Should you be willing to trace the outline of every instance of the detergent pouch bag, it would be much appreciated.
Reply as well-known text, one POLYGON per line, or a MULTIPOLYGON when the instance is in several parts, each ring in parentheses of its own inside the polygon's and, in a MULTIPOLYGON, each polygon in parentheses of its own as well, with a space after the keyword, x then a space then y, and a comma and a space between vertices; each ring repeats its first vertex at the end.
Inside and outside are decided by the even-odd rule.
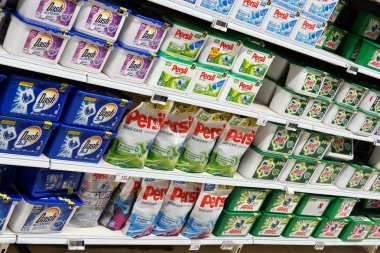
POLYGON ((111 230, 120 230, 128 219, 135 199, 139 188, 141 183, 141 178, 136 178, 131 177, 124 183, 120 183, 116 190, 114 192, 111 199, 104 210, 99 222, 106 227, 111 230))
POLYGON ((81 187, 81 191, 96 192, 109 192, 114 190, 115 186, 115 181, 114 183, 116 176, 114 175, 105 174, 93 173, 86 173, 83 180, 81 187))
POLYGON ((200 194, 192 211, 187 222, 181 232, 182 235, 191 239, 200 238, 204 238, 210 236, 213 229, 217 220, 223 209, 226 199, 232 190, 234 186, 228 186, 209 184, 203 184, 200 194))
POLYGON ((156 235, 165 236, 178 236, 186 220, 188 214, 193 207, 198 197, 201 185, 197 183, 190 182, 176 181, 172 181, 169 188, 160 211, 157 217, 156 223, 152 233, 156 235))
POLYGON ((211 152, 217 139, 221 134, 227 122, 228 115, 230 114, 222 112, 214 113, 209 113, 202 109, 199 109, 195 116, 189 132, 177 163, 176 168, 186 172, 199 173, 203 172, 206 166, 211 152))
POLYGON ((165 105, 155 104, 147 102, 143 102, 129 113, 127 115, 119 127, 118 131, 118 135, 112 143, 109 151, 105 157, 105 160, 110 163, 125 168, 143 168, 149 150, 152 145, 154 139, 163 125, 168 114, 172 106, 172 102, 167 102, 165 105))
POLYGON ((163 180, 147 178, 142 181, 140 190, 138 196, 134 205, 130 216, 128 220, 122 229, 123 233, 134 238, 138 238, 144 236, 150 235, 152 231, 158 214, 162 205, 164 198, 169 186, 170 181, 166 180, 163 180))
POLYGON ((256 119, 250 118, 241 118, 233 116, 229 121, 226 127, 223 132, 219 138, 217 143, 211 155, 209 163, 206 168, 206 172, 214 175, 221 176, 233 177, 238 167, 241 158, 252 142, 255 136, 257 130, 259 126, 256 123, 256 119))
POLYGON ((180 152, 191 125, 193 117, 197 110, 197 107, 192 105, 175 105, 172 109, 165 122, 163 126, 158 133, 148 154, 147 160, 145 166, 149 167, 153 169, 170 170, 174 170, 179 157, 180 152))

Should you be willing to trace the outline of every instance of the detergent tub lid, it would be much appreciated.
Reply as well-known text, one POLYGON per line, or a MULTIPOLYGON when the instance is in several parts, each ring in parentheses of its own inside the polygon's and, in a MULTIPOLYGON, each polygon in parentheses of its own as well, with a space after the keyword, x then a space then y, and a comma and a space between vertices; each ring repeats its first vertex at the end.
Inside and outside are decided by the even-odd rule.
POLYGON ((59 29, 59 28, 42 23, 34 21, 31 20, 23 17, 19 14, 17 12, 13 12, 12 18, 14 17, 16 18, 23 23, 32 26, 37 27, 44 30, 48 32, 54 33, 61 36, 66 36, 71 35, 71 32, 59 29))
POLYGON ((143 14, 136 13, 132 13, 133 16, 134 14, 134 16, 147 21, 155 25, 163 27, 163 28, 172 27, 172 24, 168 23, 165 22, 157 19, 142 15, 143 14))
POLYGON ((104 5, 117 11, 121 14, 122 14, 127 11, 129 13, 133 12, 132 11, 115 3, 114 1, 106 0, 89 0, 91 1, 86 0, 87 3, 87 1, 91 4, 96 4, 96 2, 98 2, 104 5))
POLYGON ((87 128, 77 127, 72 126, 64 124, 61 124, 61 127, 69 129, 80 132, 90 132, 91 134, 98 135, 109 135, 107 136, 111 137, 116 135, 116 133, 111 131, 97 130, 87 128))
POLYGON ((26 124, 31 124, 41 126, 39 125, 44 125, 44 129, 49 130, 47 129, 53 128, 53 129, 59 125, 59 123, 55 123, 48 121, 39 121, 35 120, 27 119, 12 117, 4 116, 0 115, 0 121, 2 124, 6 124, 11 123, 8 121, 20 122, 26 124), (2 122, 3 120, 8 122, 2 122), (49 126, 51 127, 46 127, 49 126))
POLYGON ((117 43, 117 47, 129 51, 136 53, 140 55, 146 56, 149 57, 155 57, 159 58, 160 56, 154 53, 152 53, 148 51, 132 47, 126 45, 119 41, 117 43))
POLYGON ((21 193, 23 199, 27 202, 34 205, 48 204, 57 205, 79 206, 83 205, 83 201, 76 195, 67 196, 61 197, 56 197, 38 198, 34 198, 25 193, 21 193))
POLYGON ((72 36, 75 36, 83 38, 91 41, 98 44, 108 47, 115 46, 113 45, 117 46, 117 44, 116 42, 112 42, 102 39, 91 36, 78 31, 74 29, 70 32, 71 37, 72 36))

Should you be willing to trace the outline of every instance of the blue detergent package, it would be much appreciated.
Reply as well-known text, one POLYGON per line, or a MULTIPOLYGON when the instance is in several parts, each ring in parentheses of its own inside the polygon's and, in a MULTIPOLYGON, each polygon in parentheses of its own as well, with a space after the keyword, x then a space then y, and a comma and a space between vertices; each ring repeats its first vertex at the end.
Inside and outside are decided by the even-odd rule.
POLYGON ((4 116, 0 116, 0 152, 5 153, 20 154, 22 155, 39 156, 42 152, 47 142, 52 131, 58 124, 47 121, 40 121, 9 117, 4 116))
POLYGON ((207 9, 211 11, 216 12, 223 15, 228 16, 234 5, 235 1, 236 0, 199 0, 199 1, 198 5, 203 8, 207 9))
POLYGON ((6 191, 0 191, 0 233, 4 232, 7 226, 9 220, 13 212, 15 205, 17 205, 21 200, 21 196, 12 189, 10 189, 6 191))
POLYGON ((16 184, 18 189, 22 189, 33 197, 37 198, 40 197, 46 197, 67 195, 71 195, 78 192, 81 184, 84 173, 78 172, 66 171, 62 171, 47 169, 42 169, 23 167, 19 167, 17 171, 16 184))
POLYGON ((83 205, 82 200, 75 195, 62 197, 34 198, 25 193, 21 193, 22 200, 16 207, 8 225, 13 232, 22 233, 46 233, 61 232, 69 222, 72 216, 78 207, 83 205))
POLYGON ((98 163, 102 157, 112 139, 116 135, 113 132, 89 129, 70 126, 63 124, 53 133, 51 140, 46 148, 45 154, 52 159, 79 161, 91 163, 98 163))
POLYGON ((99 129, 111 131, 115 131, 126 109, 132 102, 126 99, 119 98, 87 91, 77 90, 70 96, 70 103, 66 107, 62 118, 62 122, 69 125, 73 125, 95 129, 99 129))
POLYGON ((16 175, 17 167, 8 165, 0 165, 0 189, 2 190, 6 190, 10 188, 16 175))
POLYGON ((15 75, 11 75, 3 84, 5 91, 2 93, 0 109, 0 113, 4 115, 29 119, 43 120, 47 120, 55 122, 58 121, 65 103, 68 95, 73 86, 63 83, 42 80, 15 75))

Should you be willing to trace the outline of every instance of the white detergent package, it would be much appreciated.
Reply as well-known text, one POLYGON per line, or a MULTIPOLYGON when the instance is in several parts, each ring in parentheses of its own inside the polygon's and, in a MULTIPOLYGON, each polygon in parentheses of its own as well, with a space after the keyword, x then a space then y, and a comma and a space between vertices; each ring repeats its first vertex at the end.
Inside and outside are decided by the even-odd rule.
POLYGON ((223 209, 226 199, 232 190, 234 186, 228 186, 209 184, 203 184, 200 194, 187 222, 182 230, 181 234, 186 237, 191 238, 189 239, 204 238, 210 236, 213 229, 217 220, 223 209))
POLYGON ((140 190, 138 196, 134 205, 130 216, 128 220, 122 229, 123 233, 134 238, 138 238, 144 236, 150 235, 152 231, 155 224, 156 219, 159 212, 163 203, 164 198, 168 189, 170 182, 169 180, 165 180, 146 178, 142 181, 140 190))
POLYGON ((173 107, 173 108, 167 118, 167 119, 154 140, 146 161, 144 165, 152 169, 169 170, 174 170, 180 154, 183 144, 192 124, 193 118, 198 109, 196 106, 190 105, 177 105, 173 107))
POLYGON ((111 230, 120 230, 124 225, 128 219, 139 188, 141 183, 141 178, 129 177, 125 183, 120 183, 116 190, 114 192, 111 199, 104 210, 99 222, 104 226, 111 230))
POLYGON ((188 214, 193 207, 198 197, 201 188, 201 184, 197 183, 190 182, 176 181, 172 181, 170 185, 167 193, 164 200, 163 204, 159 213, 152 233, 156 235, 163 236, 178 236, 186 220, 188 214))
POLYGON ((108 192, 113 191, 115 187, 115 183, 114 183, 116 176, 114 175, 105 174, 93 173, 86 173, 83 179, 81 186, 81 191, 96 192, 108 192))
POLYGON ((170 110, 173 104, 171 101, 169 101, 164 105, 147 102, 143 102, 129 113, 126 116, 119 127, 117 136, 112 143, 108 152, 105 157, 105 160, 109 163, 125 168, 143 168, 148 152, 152 145, 155 137, 163 125, 170 110))

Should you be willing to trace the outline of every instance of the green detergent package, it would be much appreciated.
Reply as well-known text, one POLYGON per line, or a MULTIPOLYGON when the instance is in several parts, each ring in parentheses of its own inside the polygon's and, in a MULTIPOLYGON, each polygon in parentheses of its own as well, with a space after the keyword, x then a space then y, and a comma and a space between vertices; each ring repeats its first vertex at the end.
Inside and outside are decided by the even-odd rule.
POLYGON ((380 71, 380 44, 377 44, 371 41, 364 39, 363 38, 362 44, 355 62, 356 63, 365 67, 368 67, 377 71, 380 71))
POLYGON ((371 212, 376 211, 378 209, 380 209, 380 200, 370 199, 361 199, 360 204, 360 208, 363 210, 367 210, 371 212))
POLYGON ((339 46, 343 40, 347 33, 347 31, 331 25, 330 25, 325 28, 325 29, 323 34, 318 41, 316 45, 317 48, 321 48, 328 51, 335 52, 339 47, 339 46))
POLYGON ((304 195, 304 193, 287 194, 286 192, 282 191, 274 191, 268 199, 264 209, 266 212, 277 213, 289 214, 293 212, 301 200, 304 195))
POLYGON ((251 118, 241 118, 233 116, 229 121, 218 140, 211 154, 210 159, 205 171, 213 175, 229 177, 233 177, 238 168, 241 158, 244 154, 251 144, 256 134, 256 132, 259 126, 256 122, 258 120, 251 118))
POLYGON ((197 173, 204 172, 211 152, 218 138, 222 133, 227 121, 229 114, 224 112, 209 113, 202 109, 199 109, 194 118, 189 132, 187 136, 179 157, 176 168, 186 172, 197 173))
POLYGON ((214 236, 243 236, 247 235, 260 213, 256 212, 255 213, 239 212, 230 212, 224 209, 218 219, 213 231, 214 236))
POLYGON ((261 216, 258 219, 255 224, 252 228, 250 232, 253 236, 274 237, 280 237, 286 227, 293 216, 289 214, 279 214, 273 213, 261 212, 261 216))
POLYGON ((374 225, 367 237, 367 239, 380 239, 380 215, 378 214, 367 214, 366 216, 375 223, 374 224, 374 225))
POLYGON ((298 206, 295 212, 295 214, 302 216, 314 216, 318 217, 322 216, 329 205, 334 199, 335 198, 331 196, 319 195, 305 195, 301 202, 298 206))
POLYGON ((235 187, 232 193, 228 197, 225 204, 225 210, 231 212, 255 212, 259 210, 264 202, 270 191, 269 189, 260 189, 245 187, 235 187))
POLYGON ((147 102, 143 102, 126 115, 118 129, 118 136, 114 139, 108 152, 105 157, 105 160, 109 163, 125 168, 143 168, 149 150, 152 145, 154 139, 163 125, 170 110, 173 104, 171 101, 169 101, 163 105, 147 102))
POLYGON ((356 33, 356 34, 365 38, 368 39, 375 41, 379 38, 380 38, 380 17, 360 10, 358 13, 357 17, 354 24, 352 28, 352 32, 356 33))
POLYGON ((359 200, 355 198, 343 197, 339 197, 333 201, 329 206, 326 211, 325 210, 324 216, 329 219, 338 219, 345 218, 349 217, 352 211, 356 204, 359 200))
POLYGON ((307 238, 311 236, 311 235, 317 227, 322 218, 318 217, 316 217, 298 216, 294 215, 292 220, 289 223, 282 235, 285 237, 298 238, 307 238))
POLYGON ((153 144, 149 151, 145 165, 146 166, 153 169, 168 170, 174 170, 179 157, 180 152, 193 120, 193 118, 198 109, 196 106, 190 105, 182 105, 180 104, 173 107, 164 124, 153 141, 153 144))
POLYGON ((349 216, 351 217, 347 218, 349 220, 349 224, 347 225, 346 226, 339 236, 339 238, 343 240, 344 241, 360 241, 364 239, 365 239, 372 229, 375 223, 368 218, 364 216, 349 216))
POLYGON ((338 238, 338 237, 345 227, 349 222, 349 220, 347 219, 342 219, 330 220, 326 218, 323 217, 318 226, 314 231, 315 232, 311 235, 315 238, 327 238, 331 239, 338 238))

